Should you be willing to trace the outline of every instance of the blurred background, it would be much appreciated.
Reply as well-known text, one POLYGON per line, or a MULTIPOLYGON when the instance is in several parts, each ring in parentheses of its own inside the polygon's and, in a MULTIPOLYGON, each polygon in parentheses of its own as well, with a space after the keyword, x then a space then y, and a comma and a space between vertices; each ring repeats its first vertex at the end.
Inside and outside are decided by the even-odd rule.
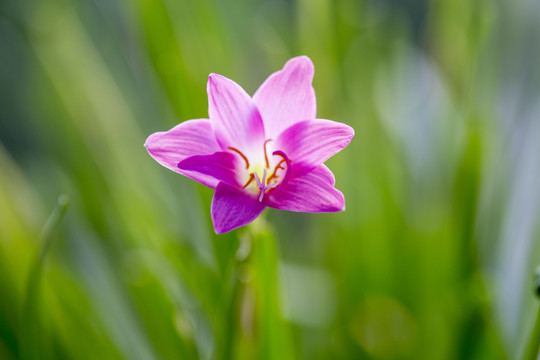
POLYGON ((539 257, 540 156, 540 2, 531 0, 234 0, 10 0, 0 2, 0 359, 515 359, 523 352, 537 309, 530 285, 539 257), (352 125, 357 135, 349 147, 327 162, 346 198, 347 211, 333 214, 302 214, 265 210, 265 220, 222 236, 213 234, 209 210, 213 191, 158 165, 142 146, 148 134, 169 129, 183 120, 207 117, 206 80, 211 71, 234 79, 252 95, 262 81, 295 55, 307 55, 314 61, 318 116, 352 125))

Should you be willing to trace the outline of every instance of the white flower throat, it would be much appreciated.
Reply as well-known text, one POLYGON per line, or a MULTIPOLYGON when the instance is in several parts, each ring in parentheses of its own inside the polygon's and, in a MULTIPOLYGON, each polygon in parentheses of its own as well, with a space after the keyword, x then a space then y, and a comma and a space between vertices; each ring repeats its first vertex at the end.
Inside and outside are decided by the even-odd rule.
POLYGON ((244 184, 242 188, 251 190, 255 193, 259 194, 259 202, 262 202, 265 194, 268 194, 280 186, 285 184, 288 180, 290 173, 291 161, 283 151, 279 150, 273 151, 271 159, 268 157, 267 148, 267 144, 273 139, 268 139, 263 143, 264 159, 264 164, 259 161, 250 163, 249 159, 239 150, 233 147, 227 147, 241 157, 245 163, 245 170, 240 173, 244 184))

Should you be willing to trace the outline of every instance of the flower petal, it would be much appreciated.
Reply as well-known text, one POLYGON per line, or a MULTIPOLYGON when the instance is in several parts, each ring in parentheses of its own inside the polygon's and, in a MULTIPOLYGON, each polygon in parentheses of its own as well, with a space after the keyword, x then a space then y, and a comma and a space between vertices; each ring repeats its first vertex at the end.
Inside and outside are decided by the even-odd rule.
POLYGON ((207 87, 209 103, 209 116, 218 142, 223 150, 226 150, 229 146, 234 147, 244 152, 249 152, 254 146, 258 146, 264 142, 264 128, 262 120, 258 110, 250 96, 235 82, 227 78, 217 74, 210 74, 207 87))
POLYGON ((341 211, 345 209, 344 196, 340 191, 334 188, 335 179, 332 173, 326 166, 322 165, 314 168, 309 166, 301 165, 294 163, 292 166, 291 177, 287 184, 277 189, 269 195, 268 206, 278 209, 299 212, 309 212, 313 213, 341 211))
POLYGON ((210 155, 198 155, 192 156, 183 160, 178 164, 178 168, 182 170, 192 171, 213 177, 218 181, 222 181, 233 186, 241 186, 238 180, 236 168, 238 169, 240 165, 237 157, 231 153, 225 152, 217 152, 210 155))
POLYGON ((300 56, 291 59, 284 65, 283 69, 272 74, 266 80, 259 88, 254 95, 253 99, 258 108, 263 119, 266 133, 266 138, 276 139, 279 134, 285 129, 297 122, 304 120, 315 119, 316 115, 316 101, 315 94, 312 84, 314 69, 313 64, 307 56, 300 56))
POLYGON ((210 120, 205 119, 187 120, 165 132, 157 132, 149 136, 144 145, 151 156, 162 165, 174 171, 189 177, 207 186, 214 188, 217 186, 218 181, 213 177, 196 172, 181 170, 177 167, 178 163, 188 157, 196 155, 206 155, 214 153, 221 150, 215 138, 210 120))
POLYGON ((348 145, 354 136, 354 131, 350 126, 337 122, 329 120, 315 119, 317 120, 308 120, 299 122, 289 127, 278 136, 274 147, 281 150, 287 154, 294 162, 312 165, 321 165, 328 159, 348 145))
POLYGON ((216 234, 221 234, 245 225, 256 219, 262 212, 266 206, 266 201, 259 202, 257 196, 241 189, 231 186, 221 181, 217 187, 212 201, 211 212, 214 227, 216 234))

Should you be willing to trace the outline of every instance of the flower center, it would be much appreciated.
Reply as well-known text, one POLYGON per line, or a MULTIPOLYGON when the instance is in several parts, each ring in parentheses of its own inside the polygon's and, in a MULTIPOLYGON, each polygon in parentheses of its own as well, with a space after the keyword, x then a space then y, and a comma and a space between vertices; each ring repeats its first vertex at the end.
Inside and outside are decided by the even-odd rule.
POLYGON ((267 173, 266 169, 267 168, 263 169, 263 175, 262 180, 259 180, 259 177, 256 171, 254 174, 254 177, 257 183, 257 185, 260 191, 259 202, 262 202, 264 194, 265 194, 266 190, 273 189, 279 185, 277 181, 270 184, 266 185, 266 177, 267 173))
POLYGON ((276 189, 281 185, 286 184, 290 176, 291 161, 283 151, 279 150, 273 151, 271 159, 268 157, 267 148, 267 144, 273 140, 269 139, 264 142, 263 148, 264 154, 264 164, 250 163, 249 159, 239 150, 233 147, 228 148, 237 154, 244 160, 246 167, 245 166, 246 181, 242 188, 251 190, 259 194, 259 202, 262 202, 265 194, 268 194, 276 189), (262 173, 262 178, 258 175, 262 173))

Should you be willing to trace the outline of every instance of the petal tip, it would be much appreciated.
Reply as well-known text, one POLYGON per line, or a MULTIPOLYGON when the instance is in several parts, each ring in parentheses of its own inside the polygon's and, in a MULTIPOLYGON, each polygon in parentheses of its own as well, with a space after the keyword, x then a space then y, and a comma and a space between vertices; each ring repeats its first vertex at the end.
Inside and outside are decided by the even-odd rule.
POLYGON ((214 224, 214 232, 218 235, 225 234, 223 233, 229 232, 224 229, 219 227, 218 227, 214 224))
POLYGON ((153 134, 149 135, 146 139, 143 145, 148 151, 150 151, 151 143, 152 140, 155 134, 154 132, 153 134))
POLYGON ((312 64, 312 60, 306 55, 301 55, 294 57, 289 60, 289 62, 307 63, 312 64))
POLYGON ((217 86, 219 86, 219 83, 226 79, 224 76, 214 73, 210 73, 208 77, 208 83, 207 87, 216 89, 217 86))
POLYGON ((218 74, 212 73, 211 72, 208 76, 208 86, 214 85, 216 81, 216 79, 218 76, 218 74))
POLYGON ((289 66, 306 70, 310 73, 314 72, 314 65, 312 61, 309 57, 305 55, 301 55, 293 58, 288 61, 287 62, 284 67, 289 67, 289 66))
POLYGON ((218 215, 213 211, 212 207, 214 206, 214 200, 213 200, 211 208, 211 216, 214 232, 218 235, 220 235, 231 231, 234 230, 240 226, 231 226, 229 223, 220 221, 216 215, 218 215))
POLYGON ((348 139, 349 144, 355 136, 355 132, 353 128, 349 126, 350 130, 350 133, 348 139))
MULTIPOLYGON (((345 201, 346 200, 342 197, 338 203, 337 205, 336 203, 333 207, 329 207, 326 212, 330 213, 341 212, 346 210, 345 201)), ((341 196, 343 196, 341 192, 338 190, 341 196)))

